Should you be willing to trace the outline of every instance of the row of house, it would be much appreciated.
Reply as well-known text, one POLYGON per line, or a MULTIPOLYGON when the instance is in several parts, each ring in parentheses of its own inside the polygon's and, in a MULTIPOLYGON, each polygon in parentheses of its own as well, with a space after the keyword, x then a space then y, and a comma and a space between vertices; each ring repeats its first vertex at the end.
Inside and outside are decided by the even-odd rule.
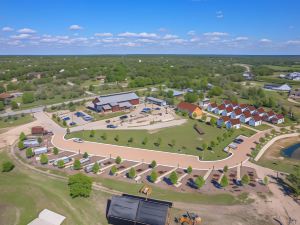
POLYGON ((224 124, 226 125, 229 121, 228 128, 231 128, 233 123, 235 128, 239 128, 237 121, 239 120, 241 123, 248 124, 251 126, 258 126, 262 124, 262 121, 270 122, 274 124, 279 124, 284 122, 284 118, 283 115, 274 113, 273 111, 266 112, 262 107, 258 108, 258 109, 251 105, 245 104, 241 104, 233 103, 228 100, 224 100, 222 104, 218 105, 215 103, 210 103, 207 108, 207 111, 220 115, 219 123, 218 125, 224 124))
POLYGON ((286 84, 265 84, 264 87, 264 89, 276 91, 288 92, 292 90, 292 87, 290 85, 286 84))
POLYGON ((278 77, 283 78, 290 80, 296 81, 300 81, 300 72, 291 72, 293 73, 285 74, 287 75, 282 74, 278 77))

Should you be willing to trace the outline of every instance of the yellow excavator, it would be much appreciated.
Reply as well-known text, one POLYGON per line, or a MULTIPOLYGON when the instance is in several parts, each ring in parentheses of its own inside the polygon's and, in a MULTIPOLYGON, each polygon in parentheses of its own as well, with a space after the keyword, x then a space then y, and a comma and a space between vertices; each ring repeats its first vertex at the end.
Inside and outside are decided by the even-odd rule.
POLYGON ((178 220, 177 218, 177 222, 178 222, 182 225, 197 225, 201 224, 202 220, 201 217, 194 213, 191 213, 187 212, 187 213, 182 215, 178 220))

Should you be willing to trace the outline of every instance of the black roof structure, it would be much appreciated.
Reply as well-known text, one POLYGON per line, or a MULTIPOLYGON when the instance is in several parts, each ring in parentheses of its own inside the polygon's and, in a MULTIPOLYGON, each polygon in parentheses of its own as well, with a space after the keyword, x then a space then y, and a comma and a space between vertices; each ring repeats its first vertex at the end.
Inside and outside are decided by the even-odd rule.
POLYGON ((128 195, 124 195, 122 196, 113 196, 110 203, 108 212, 107 216, 109 223, 116 225, 132 225, 130 224, 139 225, 167 225, 168 213, 169 209, 173 204, 169 202, 160 201, 152 199, 147 199, 140 197, 128 195))

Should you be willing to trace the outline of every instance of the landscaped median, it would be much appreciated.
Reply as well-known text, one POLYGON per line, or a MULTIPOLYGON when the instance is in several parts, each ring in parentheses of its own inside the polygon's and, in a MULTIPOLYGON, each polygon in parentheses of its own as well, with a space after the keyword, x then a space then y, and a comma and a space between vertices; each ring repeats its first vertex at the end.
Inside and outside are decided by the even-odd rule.
POLYGON ((168 128, 165 128, 153 131, 141 130, 110 130, 80 131, 69 134, 66 135, 66 139, 75 138, 80 138, 87 141, 104 143, 123 146, 127 146, 145 149, 177 153, 192 155, 201 156, 202 160, 218 160, 226 158, 228 154, 222 150, 235 139, 234 138, 240 135, 249 136, 253 135, 255 132, 246 128, 227 130, 225 128, 221 128, 191 119, 188 119, 186 123, 182 125, 168 128), (195 125, 199 128, 200 129, 195 129, 195 125))

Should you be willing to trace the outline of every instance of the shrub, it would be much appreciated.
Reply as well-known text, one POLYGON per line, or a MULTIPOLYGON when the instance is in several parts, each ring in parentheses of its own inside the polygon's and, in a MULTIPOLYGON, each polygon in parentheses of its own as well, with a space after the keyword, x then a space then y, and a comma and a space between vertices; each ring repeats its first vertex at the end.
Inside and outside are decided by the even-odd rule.
POLYGON ((228 166, 226 164, 223 169, 223 172, 226 173, 228 172, 228 166))
POLYGON ((95 136, 95 132, 96 131, 92 130, 90 131, 90 135, 88 136, 93 137, 95 136))
POLYGON ((205 181, 203 177, 202 176, 198 176, 200 177, 197 177, 194 181, 195 186, 199 189, 199 188, 203 187, 203 186, 205 183, 205 181))
POLYGON ((95 174, 99 172, 100 168, 99 162, 98 164, 96 161, 92 168, 93 173, 95 173, 95 174))
POLYGON ((112 175, 115 175, 116 174, 118 170, 116 166, 113 166, 110 171, 111 176, 112 175))
POLYGON ((48 156, 46 154, 42 154, 40 157, 40 160, 41 164, 47 164, 48 162, 48 156))
POLYGON ((135 178, 136 174, 136 170, 133 168, 131 168, 128 173, 128 177, 132 179, 135 178))
POLYGON ((191 174, 193 169, 192 168, 190 165, 187 169, 187 173, 190 174, 191 174))
POLYGON ((64 168, 65 166, 65 164, 63 160, 59 160, 57 163, 58 168, 64 168))
POLYGON ((18 144, 18 148, 21 150, 25 148, 23 141, 19 141, 18 144))
POLYGON ((9 172, 13 170, 15 166, 14 165, 12 162, 8 161, 4 162, 2 164, 2 172, 9 172))
POLYGON ((59 151, 58 148, 54 147, 53 150, 54 155, 58 155, 59 151))
POLYGON ((250 179, 249 175, 245 174, 245 176, 244 174, 241 180, 241 182, 244 186, 245 185, 249 184, 250 180, 250 179))
POLYGON ((81 164, 79 160, 77 158, 74 162, 73 167, 74 170, 80 170, 81 168, 81 164))
POLYGON ((142 142, 143 145, 146 145, 148 142, 148 138, 146 136, 142 142))
POLYGON ((177 183, 178 179, 178 176, 176 172, 174 171, 170 174, 169 179, 170 181, 173 185, 177 183))
POLYGON ((24 141, 26 138, 26 134, 25 136, 24 132, 21 132, 20 137, 19 135, 19 140, 22 141, 24 141))
POLYGON ((116 135, 114 139, 117 143, 119 140, 119 135, 116 135))
POLYGON ((224 187, 228 186, 229 184, 229 183, 228 179, 226 175, 224 175, 221 180, 220 183, 221 186, 224 187))
POLYGON ((263 180, 263 184, 266 185, 268 185, 269 181, 268 177, 266 175, 263 180))
POLYGON ((87 159, 89 156, 87 152, 84 152, 83 157, 83 158, 87 159))
POLYGON ((38 137, 38 142, 40 145, 43 141, 44 140, 40 137, 38 137))
POLYGON ((34 155, 32 148, 28 148, 27 150, 26 148, 26 157, 29 158, 33 157, 34 155))
POLYGON ((104 141, 105 140, 107 139, 107 134, 105 133, 103 133, 101 137, 104 141))
POLYGON ((117 164, 120 164, 122 161, 121 157, 119 155, 115 160, 116 165, 117 164))
POLYGON ((153 160, 150 165, 151 168, 155 168, 157 164, 155 160, 153 160))
POLYGON ((89 197, 92 189, 92 179, 84 174, 79 173, 71 176, 69 176, 68 186, 69 185, 70 196, 73 198, 78 197, 89 197))
POLYGON ((153 170, 150 175, 149 179, 152 183, 156 182, 156 181, 158 177, 157 172, 154 170, 153 170))

